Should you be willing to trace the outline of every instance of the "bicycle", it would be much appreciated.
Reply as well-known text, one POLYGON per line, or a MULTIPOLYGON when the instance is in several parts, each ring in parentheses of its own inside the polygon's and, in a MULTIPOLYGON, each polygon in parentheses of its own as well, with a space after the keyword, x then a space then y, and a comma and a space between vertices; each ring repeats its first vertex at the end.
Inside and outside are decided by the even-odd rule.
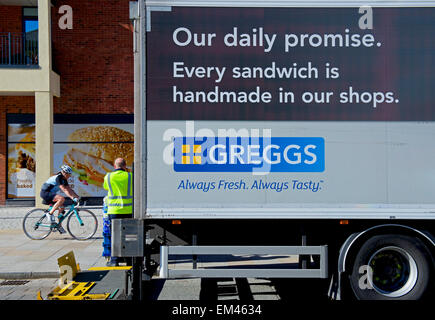
POLYGON ((90 210, 76 207, 74 203, 70 206, 67 213, 59 215, 59 222, 52 224, 50 220, 46 215, 52 209, 53 203, 50 203, 48 209, 43 209, 37 208, 32 210, 27 213, 23 220, 23 230, 27 237, 34 240, 41 240, 46 238, 52 232, 58 230, 64 220, 67 219, 67 230, 72 237, 77 240, 86 240, 92 237, 96 233, 98 226, 98 220, 94 213, 90 210))

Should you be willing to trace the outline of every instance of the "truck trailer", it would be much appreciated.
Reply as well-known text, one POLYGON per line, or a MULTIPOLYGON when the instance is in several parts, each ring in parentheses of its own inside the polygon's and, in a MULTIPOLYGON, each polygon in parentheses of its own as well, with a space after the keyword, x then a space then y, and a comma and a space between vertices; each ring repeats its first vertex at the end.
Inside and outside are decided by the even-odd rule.
POLYGON ((130 16, 134 25, 135 79, 135 118, 134 219, 114 220, 113 254, 133 257, 134 287, 139 296, 142 281, 154 272, 153 261, 158 262, 158 276, 167 279, 185 277, 216 278, 258 277, 271 278, 316 278, 328 281, 327 292, 332 299, 408 300, 424 298, 433 291, 434 276, 435 162, 435 1, 209 1, 156 0, 130 2, 130 16), (299 268, 214 268, 170 269, 168 260, 173 255, 203 255, 299 255, 299 268))

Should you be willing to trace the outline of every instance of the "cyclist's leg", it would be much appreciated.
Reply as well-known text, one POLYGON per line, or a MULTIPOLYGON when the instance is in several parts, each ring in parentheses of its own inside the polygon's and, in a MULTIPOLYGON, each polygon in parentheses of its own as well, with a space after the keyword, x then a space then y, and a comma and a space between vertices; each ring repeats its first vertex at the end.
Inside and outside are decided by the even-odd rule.
MULTIPOLYGON (((56 223, 55 221, 54 214, 54 213, 57 209, 59 214, 64 211, 63 202, 64 204, 65 199, 64 197, 59 195, 55 195, 52 201, 54 204, 49 214, 52 216, 50 218, 52 223, 56 223)), ((66 232, 60 224, 60 220, 58 223, 59 223, 56 229, 62 234, 66 232)))
POLYGON ((40 196, 44 202, 42 203, 50 206, 49 210, 50 209, 51 211, 51 206, 53 202, 53 200, 54 196, 56 195, 47 191, 42 191, 41 189, 40 196))
POLYGON ((50 212, 50 214, 52 214, 58 209, 63 207, 63 202, 64 204, 65 198, 63 196, 59 195, 55 195, 53 199, 52 198, 52 202, 54 202, 54 204, 50 212))
MULTIPOLYGON (((61 213, 63 216, 65 213, 65 209, 63 205, 59 205, 58 210, 58 223, 57 230, 62 234, 66 233, 66 232, 62 226, 61 224, 62 222, 60 218, 61 213)), ((66 198, 59 196, 60 197, 63 199, 62 203, 66 200, 64 199, 66 198)), ((60 201, 59 199, 58 201, 60 201)))

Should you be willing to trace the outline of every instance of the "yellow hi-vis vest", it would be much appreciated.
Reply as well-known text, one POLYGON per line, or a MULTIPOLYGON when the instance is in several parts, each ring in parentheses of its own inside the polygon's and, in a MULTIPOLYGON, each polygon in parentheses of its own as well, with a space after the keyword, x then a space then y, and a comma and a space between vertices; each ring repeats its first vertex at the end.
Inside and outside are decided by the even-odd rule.
POLYGON ((132 193, 133 187, 132 174, 122 170, 117 170, 109 173, 104 177, 104 183, 103 185, 104 189, 108 190, 107 201, 108 210, 108 214, 133 214, 133 197, 132 193))

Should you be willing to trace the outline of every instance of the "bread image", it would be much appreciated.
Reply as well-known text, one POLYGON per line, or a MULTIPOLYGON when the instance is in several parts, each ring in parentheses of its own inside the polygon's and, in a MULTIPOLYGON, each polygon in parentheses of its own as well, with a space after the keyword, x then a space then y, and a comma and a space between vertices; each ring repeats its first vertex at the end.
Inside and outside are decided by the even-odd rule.
POLYGON ((24 138, 19 141, 22 142, 31 142, 29 143, 17 143, 15 147, 16 159, 15 157, 16 165, 16 169, 27 169, 35 173, 36 165, 34 159, 36 151, 35 146, 35 130, 28 132, 24 138))
MULTIPOLYGON (((8 136, 12 136, 17 135, 27 134, 31 133, 33 136, 33 140, 35 136, 35 124, 11 124, 9 125, 8 126, 8 136)), ((33 142, 35 141, 34 139, 33 142)))
POLYGON ((134 159, 133 148, 133 134, 124 130, 115 127, 107 126, 97 126, 95 127, 87 127, 79 129, 69 135, 68 140, 72 142, 106 142, 97 144, 87 144, 75 145, 74 148, 82 152, 90 155, 94 157, 103 159, 112 163, 118 157, 122 157, 126 160, 128 167, 132 164, 134 159), (107 142, 131 142, 129 143, 107 143, 107 142))
POLYGON ((64 158, 64 163, 70 166, 73 170, 79 176, 79 180, 85 185, 91 184, 101 187, 104 181, 104 177, 106 173, 114 170, 113 163, 116 158, 121 157, 125 159, 128 167, 131 167, 134 160, 133 143, 133 134, 124 130, 115 127, 107 126, 93 126, 82 128, 76 130, 68 136, 68 141, 72 144, 64 158))

